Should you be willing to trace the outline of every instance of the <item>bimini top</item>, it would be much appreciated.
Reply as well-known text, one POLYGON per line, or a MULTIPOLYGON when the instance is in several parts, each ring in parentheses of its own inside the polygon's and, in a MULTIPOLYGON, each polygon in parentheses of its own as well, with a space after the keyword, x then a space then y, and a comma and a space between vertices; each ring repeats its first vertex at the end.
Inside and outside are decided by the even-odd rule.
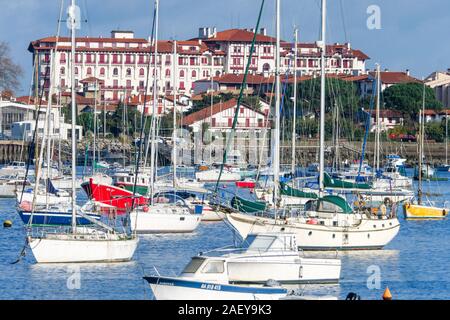
POLYGON ((316 200, 312 200, 308 201, 305 205, 305 210, 308 211, 328 212, 333 213, 343 213, 348 214, 353 213, 353 210, 345 199, 339 196, 332 195, 328 195, 316 200))

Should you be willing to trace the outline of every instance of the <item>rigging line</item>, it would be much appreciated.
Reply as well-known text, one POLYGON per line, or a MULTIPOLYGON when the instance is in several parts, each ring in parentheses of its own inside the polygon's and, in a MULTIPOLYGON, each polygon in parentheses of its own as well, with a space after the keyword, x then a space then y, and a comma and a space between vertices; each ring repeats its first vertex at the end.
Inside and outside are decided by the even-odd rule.
MULTIPOLYGON (((38 101, 35 101, 35 104, 38 103, 36 112, 35 129, 33 133, 33 136, 28 149, 28 157, 26 170, 22 186, 21 194, 19 204, 22 202, 24 192, 29 171, 29 168, 32 161, 33 156, 33 152, 35 152, 37 144, 37 131, 39 118, 39 114, 41 109, 43 98, 45 91, 45 87, 44 84, 41 88, 41 90, 38 101)), ((62 16, 64 1, 65 0, 61 0, 60 15, 57 24, 57 29, 58 33, 56 39, 55 51, 57 49, 57 42, 59 38, 59 31, 60 23, 62 16)), ((49 78, 50 67, 45 69, 44 79, 49 78)), ((39 63, 39 56, 38 54, 35 63, 35 69, 39 68, 40 64, 39 63)), ((35 79, 34 83, 35 86, 39 86, 39 79, 35 79)))
POLYGON ((234 136, 234 132, 236 127, 241 103, 245 86, 247 81, 247 77, 250 67, 253 55, 255 49, 256 37, 258 32, 262 14, 264 6, 265 0, 262 0, 260 9, 257 21, 255 30, 252 41, 249 55, 247 60, 247 64, 237 103, 236 109, 231 130, 228 136, 226 147, 224 152, 223 159, 220 169, 218 180, 217 180, 214 192, 216 195, 219 185, 221 176, 222 176, 224 166, 226 162, 227 158, 227 154, 231 144, 231 140, 232 140, 234 136))
POLYGON ((339 0, 340 11, 341 15, 343 30, 344 32, 345 42, 348 42, 348 36, 346 23, 345 14, 344 5, 342 0, 339 0))
MULTIPOLYGON (((151 46, 150 44, 149 49, 147 65, 147 74, 145 87, 143 108, 141 115, 139 141, 139 146, 137 151, 137 155, 135 173, 135 177, 133 187, 132 202, 130 210, 133 210, 135 202, 136 195, 137 183, 139 173, 139 169, 141 158, 142 153, 143 137, 147 120, 147 117, 145 116, 145 112, 147 104, 147 96, 150 77, 151 56, 152 56, 151 46)), ((153 23, 152 25, 151 40, 153 44, 153 40, 155 28, 156 6, 153 13, 153 23)))

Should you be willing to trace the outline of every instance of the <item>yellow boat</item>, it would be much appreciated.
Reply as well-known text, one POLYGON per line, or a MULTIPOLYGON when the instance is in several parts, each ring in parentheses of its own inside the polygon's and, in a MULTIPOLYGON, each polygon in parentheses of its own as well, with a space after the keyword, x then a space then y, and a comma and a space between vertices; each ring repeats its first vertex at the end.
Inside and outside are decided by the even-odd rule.
POLYGON ((404 206, 405 215, 406 219, 444 219, 448 214, 449 210, 445 208, 441 208, 422 205, 407 203, 405 203, 404 206))

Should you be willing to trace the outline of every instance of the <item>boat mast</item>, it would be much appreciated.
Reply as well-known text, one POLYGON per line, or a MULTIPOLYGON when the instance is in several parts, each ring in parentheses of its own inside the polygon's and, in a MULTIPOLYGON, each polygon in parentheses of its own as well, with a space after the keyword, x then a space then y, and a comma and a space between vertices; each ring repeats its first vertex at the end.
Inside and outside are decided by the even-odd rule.
POLYGON ((293 94, 294 98, 293 105, 293 113, 292 136, 292 148, 291 171, 293 175, 294 176, 295 176, 295 172, 296 140, 296 120, 297 98, 297 54, 298 30, 296 27, 294 30, 294 65, 293 69, 294 75, 294 83, 293 94))
POLYGON ((174 48, 173 51, 173 71, 172 69, 173 77, 173 106, 174 104, 173 111, 173 161, 173 187, 175 190, 176 186, 176 179, 177 155, 176 126, 177 98, 177 88, 176 84, 177 64, 177 43, 175 40, 173 43, 174 48))
POLYGON ((76 114, 75 77, 75 62, 76 30, 75 32, 76 26, 76 11, 75 0, 71 0, 71 6, 69 11, 69 15, 71 30, 71 103, 72 127, 71 125, 72 133, 72 198, 72 232, 75 233, 76 231, 76 114))
POLYGON ((96 151, 96 144, 97 124, 97 119, 96 115, 97 109, 97 84, 98 86, 97 79, 95 81, 95 87, 94 100, 95 98, 94 105, 94 126, 93 145, 93 149, 92 168, 92 175, 94 175, 95 171, 95 167, 96 155, 95 157, 96 151))
MULTIPOLYGON (((445 147, 445 164, 448 165, 448 113, 446 108, 445 113, 445 124, 446 130, 445 147)), ((448 167, 447 170, 448 172, 448 167)))
POLYGON ((319 195, 322 196, 324 192, 324 155, 325 133, 325 65, 326 43, 326 0, 322 0, 321 37, 320 46, 322 46, 321 51, 321 80, 320 121, 320 139, 319 162, 319 195))
POLYGON ((423 87, 422 108, 419 113, 419 126, 420 124, 419 135, 420 139, 419 140, 419 155, 418 184, 418 205, 421 205, 422 199, 422 179, 423 155, 424 133, 424 123, 425 117, 424 119, 425 103, 425 83, 424 81, 423 87))
POLYGON ((158 102, 158 73, 157 69, 158 47, 158 43, 159 5, 159 0, 155 0, 155 25, 154 48, 154 52, 153 89, 153 105, 151 129, 152 130, 151 143, 151 155, 150 174, 151 172, 150 181, 150 194, 151 204, 153 204, 154 184, 155 172, 156 142, 155 144, 156 136, 156 109, 157 111, 156 105, 158 102))
POLYGON ((279 133, 280 123, 280 74, 279 70, 280 66, 280 0, 276 0, 276 48, 275 71, 275 104, 274 141, 273 173, 274 175, 273 202, 276 208, 278 207, 279 197, 279 186, 280 146, 280 137, 279 133))
POLYGON ((376 84, 377 88, 376 91, 377 95, 376 110, 376 127, 375 146, 375 169, 376 169, 375 173, 379 172, 380 158, 380 66, 378 63, 376 66, 377 73, 376 78, 376 84))

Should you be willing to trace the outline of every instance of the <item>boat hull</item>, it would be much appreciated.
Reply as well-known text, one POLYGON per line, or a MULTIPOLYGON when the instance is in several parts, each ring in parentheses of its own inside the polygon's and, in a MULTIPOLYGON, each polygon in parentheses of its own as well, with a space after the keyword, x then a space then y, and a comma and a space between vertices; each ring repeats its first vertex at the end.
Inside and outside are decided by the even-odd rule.
POLYGON ((431 207, 419 205, 416 205, 408 203, 404 205, 405 218, 410 219, 442 219, 446 218, 448 214, 448 210, 443 208, 431 207))
POLYGON ((300 258, 295 260, 295 262, 289 261, 279 261, 281 260, 278 256, 276 261, 254 261, 255 259, 244 259, 232 260, 227 263, 229 281, 232 283, 257 283, 262 284, 266 283, 269 278, 285 284, 309 284, 338 283, 340 278, 341 264, 339 259, 310 259, 300 258))
MULTIPOLYGON (((59 225, 72 225, 72 212, 56 212, 36 211, 32 214, 28 211, 19 210, 18 213, 24 224, 28 225, 32 216, 31 225, 52 225, 54 226, 59 225)), ((77 225, 88 225, 92 224, 92 222, 82 217, 76 217, 77 225)), ((98 220, 100 219, 100 216, 96 214, 86 214, 91 218, 98 220)))
MULTIPOLYGON (((84 182, 81 186, 88 196, 92 200, 105 204, 116 207, 119 212, 124 212, 128 209, 132 207, 133 203, 133 193, 129 191, 122 188, 110 185, 103 184, 99 184, 95 183, 91 178, 88 182, 84 182)), ((148 199, 138 194, 137 193, 134 202, 135 206, 148 204, 148 199)))
POLYGON ((189 233, 194 231, 198 226, 201 220, 201 214, 172 213, 170 208, 158 210, 154 208, 150 208, 148 212, 137 210, 132 211, 130 215, 131 231, 144 234, 159 233, 189 233))
POLYGON ((77 263, 122 262, 131 260, 138 243, 138 238, 118 240, 81 240, 75 239, 71 240, 67 240, 40 238, 30 238, 29 244, 35 258, 38 263, 77 263))
POLYGON ((252 287, 196 281, 167 277, 143 277, 150 285, 156 300, 186 300, 186 298, 193 300, 278 300, 287 295, 287 290, 281 288, 259 287, 252 287))
POLYGON ((233 213, 227 215, 227 219, 244 239, 249 233, 268 232, 290 232, 296 234, 298 243, 298 248, 304 250, 360 250, 381 249, 391 241, 398 233, 400 226, 399 222, 396 218, 386 219, 363 219, 359 225, 346 227, 335 227, 327 225, 314 224, 310 224, 306 222, 296 222, 295 219, 287 222, 283 220, 233 213))

